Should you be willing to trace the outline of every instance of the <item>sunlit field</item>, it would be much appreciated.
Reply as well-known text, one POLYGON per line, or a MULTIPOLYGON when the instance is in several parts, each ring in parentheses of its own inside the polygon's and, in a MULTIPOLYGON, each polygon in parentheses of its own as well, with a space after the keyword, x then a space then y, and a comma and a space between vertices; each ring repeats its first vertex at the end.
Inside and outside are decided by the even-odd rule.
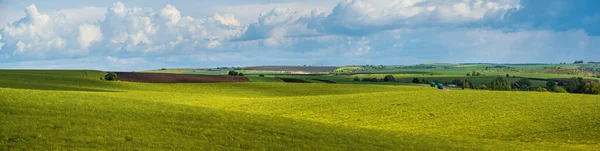
POLYGON ((0 71, 0 150, 62 150, 66 149, 83 150, 285 150, 597 150, 600 146, 600 95, 588 95, 528 92, 506 92, 468 90, 442 91, 430 87, 344 84, 300 84, 264 82, 200 84, 154 84, 101 81, 104 72, 94 71, 7 71, 0 71))

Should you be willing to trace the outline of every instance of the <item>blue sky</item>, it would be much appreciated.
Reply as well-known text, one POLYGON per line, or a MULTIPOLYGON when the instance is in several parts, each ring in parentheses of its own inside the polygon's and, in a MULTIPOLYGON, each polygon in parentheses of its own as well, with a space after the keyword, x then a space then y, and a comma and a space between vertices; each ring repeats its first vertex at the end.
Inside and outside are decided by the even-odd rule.
POLYGON ((462 63, 469 62, 522 63, 547 63, 570 62, 575 60, 600 61, 600 1, 592 0, 345 0, 307 0, 303 1, 283 0, 259 0, 255 1, 239 0, 222 1, 202 0, 158 0, 149 2, 142 0, 102 1, 57 0, 53 1, 25 0, 0 0, 0 68, 68 69, 131 70, 153 69, 166 67, 175 68, 268 65, 337 65, 378 64, 410 64, 430 62, 462 63))

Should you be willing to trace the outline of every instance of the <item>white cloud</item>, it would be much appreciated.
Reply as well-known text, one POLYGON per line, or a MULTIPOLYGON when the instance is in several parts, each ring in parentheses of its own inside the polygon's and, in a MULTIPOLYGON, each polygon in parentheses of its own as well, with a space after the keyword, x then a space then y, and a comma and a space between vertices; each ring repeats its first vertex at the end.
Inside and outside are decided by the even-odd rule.
POLYGON ((1 52, 3 45, 4 47, 4 43, 2 41, 1 43, 2 39, 2 34, 0 33, 0 50, 1 52))
POLYGON ((360 34, 371 33, 405 27, 419 27, 436 25, 455 24, 465 24, 480 21, 502 19, 508 10, 520 8, 518 0, 491 1, 479 0, 454 0, 448 1, 426 0, 407 0, 403 1, 389 0, 368 1, 360 0, 350 0, 339 3, 325 20, 323 27, 323 32, 328 32, 344 34, 360 34))
POLYGON ((137 65, 138 63, 142 63, 146 62, 146 60, 142 58, 120 58, 111 56, 107 56, 106 59, 111 65, 137 65))
POLYGON ((98 12, 96 8, 89 7, 75 10, 60 10, 55 17, 40 13, 34 4, 26 8, 26 17, 5 27, 0 32, 4 36, 2 41, 5 55, 12 54, 16 57, 25 58, 33 57, 40 58, 58 58, 66 56, 85 56, 96 52, 111 55, 118 55, 123 53, 141 55, 152 53, 161 53, 179 51, 181 52, 221 48, 222 42, 238 36, 245 27, 241 26, 234 16, 229 14, 215 14, 212 18, 198 19, 188 16, 183 17, 176 7, 168 5, 156 13, 153 9, 127 8, 122 2, 117 2, 104 11, 103 19, 96 21, 82 21, 81 16, 77 17, 75 11, 81 11, 84 15, 89 9, 98 12))
POLYGON ((222 23, 220 24, 231 26, 241 26, 240 22, 232 15, 231 14, 227 14, 222 16, 220 14, 216 14, 212 17, 216 20, 220 21, 222 23))
MULTIPOLYGON (((167 5, 163 8, 157 9, 127 7, 118 1, 106 9, 90 8, 76 9, 48 15, 38 12, 34 5, 27 7, 26 16, 0 30, 0 59, 11 61, 19 61, 37 59, 55 59, 80 57, 91 58, 96 61, 132 67, 155 61, 147 58, 158 57, 169 63, 180 62, 181 58, 192 60, 196 59, 204 62, 191 64, 203 64, 213 62, 230 65, 243 64, 249 62, 260 64, 264 63, 313 62, 317 64, 368 64, 412 63, 429 61, 436 62, 473 62, 482 61, 497 62, 518 60, 577 59, 577 57, 600 57, 592 48, 597 48, 598 38, 586 35, 584 31, 574 30, 561 32, 542 30, 519 30, 507 32, 498 29, 468 26, 503 20, 507 12, 520 9, 519 1, 513 0, 488 1, 480 0, 452 0, 448 1, 434 0, 379 0, 375 1, 357 0, 347 0, 338 4, 333 10, 324 12, 305 8, 278 8, 259 14, 255 23, 245 24, 232 15, 221 12, 207 18, 195 18, 182 13, 175 6, 167 5), (104 13, 100 19, 81 20, 87 10, 104 13), (82 11, 80 16, 72 15, 82 11), (238 60, 233 62, 219 60, 238 60), (237 59, 221 59, 231 57, 237 59), (119 58, 124 56, 133 58, 119 58)), ((100 18, 95 15, 89 18, 100 18)))
POLYGON ((181 15, 179 10, 175 9, 177 8, 171 5, 168 5, 160 11, 160 15, 161 17, 166 19, 171 23, 175 24, 176 23, 181 19, 181 15))
POLYGON ((88 49, 88 48, 92 42, 97 42, 101 40, 102 40, 102 34, 99 27, 98 27, 94 25, 86 24, 82 24, 84 25, 79 26, 79 32, 78 41, 81 47, 81 49, 88 49))
POLYGON ((268 12, 262 13, 259 15, 257 23, 250 24, 241 39, 248 40, 263 39, 267 39, 273 37, 288 37, 299 36, 316 35, 318 34, 315 29, 311 29, 307 26, 312 22, 314 18, 323 17, 323 14, 319 13, 306 14, 302 14, 296 11, 289 9, 280 8, 276 8, 268 12))
POLYGON ((64 15, 69 24, 75 25, 84 24, 91 24, 97 21, 103 20, 107 10, 106 8, 92 7, 82 7, 84 8, 74 9, 64 9, 56 11, 52 13, 55 16, 64 15))
POLYGON ((222 44, 217 40, 213 40, 211 41, 207 44, 207 48, 211 49, 213 48, 222 47, 222 44))

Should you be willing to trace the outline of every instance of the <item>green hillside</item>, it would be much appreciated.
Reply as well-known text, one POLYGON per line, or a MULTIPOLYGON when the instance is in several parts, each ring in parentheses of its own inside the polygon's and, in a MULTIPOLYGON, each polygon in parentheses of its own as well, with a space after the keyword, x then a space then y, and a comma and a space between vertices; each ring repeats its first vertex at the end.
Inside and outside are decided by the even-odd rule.
POLYGON ((271 82, 201 84, 154 84, 119 82, 110 82, 99 80, 105 73, 98 71, 34 71, 0 70, 0 150, 235 150, 597 150, 600 146, 600 95, 587 95, 527 92, 461 91, 441 91, 430 87, 340 84, 298 84, 271 82))

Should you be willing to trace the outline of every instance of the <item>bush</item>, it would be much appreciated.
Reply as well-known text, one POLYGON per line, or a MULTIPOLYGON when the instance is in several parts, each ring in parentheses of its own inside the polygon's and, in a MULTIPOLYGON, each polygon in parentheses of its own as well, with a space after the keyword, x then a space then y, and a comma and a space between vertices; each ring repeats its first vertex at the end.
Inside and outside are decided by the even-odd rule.
POLYGON ((600 84, 592 82, 588 83, 586 83, 583 87, 583 93, 586 94, 600 94, 600 84))
POLYGON ((552 88, 553 92, 560 93, 568 93, 568 91, 561 87, 557 86, 556 86, 552 88))
POLYGON ((244 76, 244 74, 243 73, 239 73, 236 75, 240 76, 244 76))
POLYGON ((360 81, 360 78, 358 77, 354 77, 353 81, 360 81))
POLYGON ((516 82, 521 86, 531 87, 532 85, 531 81, 530 80, 526 78, 523 78, 518 81, 516 82))
POLYGON ((488 89, 487 85, 483 84, 482 83, 479 87, 479 89, 484 89, 482 90, 488 89))
POLYGON ((166 68, 162 68, 159 70, 168 70, 166 68))
POLYGON ((539 87, 534 90, 537 92, 548 92, 548 90, 547 89, 542 87, 539 87))
POLYGON ((430 84, 430 82, 429 81, 425 79, 421 79, 421 82, 419 83, 426 84, 430 84))
POLYGON ((380 81, 376 78, 364 78, 360 81, 367 82, 378 82, 380 81))
POLYGON ((421 81, 417 78, 413 78, 412 83, 420 83, 421 81))
POLYGON ((265 77, 265 75, 261 74, 260 73, 259 77, 265 77))
POLYGON ((553 88, 557 86, 557 83, 553 81, 548 81, 547 83, 546 81, 546 86, 547 88, 552 90, 553 88))
POLYGON ((108 81, 114 81, 118 80, 117 74, 113 72, 109 72, 105 75, 104 79, 108 81))
POLYGON ((383 80, 385 82, 394 82, 395 80, 394 76, 392 75, 386 75, 383 80))

